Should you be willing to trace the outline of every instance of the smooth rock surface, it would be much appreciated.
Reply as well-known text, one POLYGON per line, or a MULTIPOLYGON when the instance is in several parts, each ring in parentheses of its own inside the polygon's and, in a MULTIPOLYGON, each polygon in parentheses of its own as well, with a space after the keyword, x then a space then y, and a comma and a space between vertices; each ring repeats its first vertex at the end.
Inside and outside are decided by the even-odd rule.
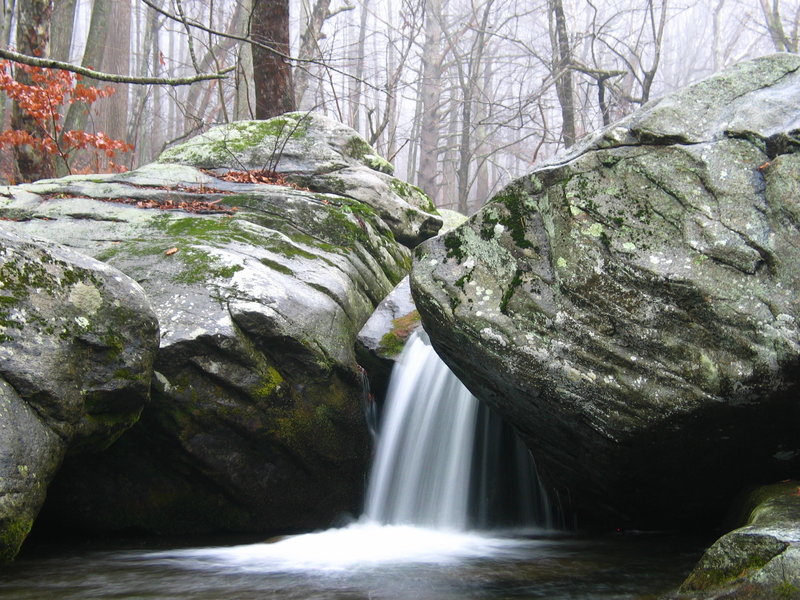
POLYGON ((140 285, 110 266, 54 244, 11 233, 0 226, 0 449, 0 559, 12 559, 27 535, 45 499, 46 490, 66 454, 103 450, 137 421, 149 397, 153 363, 158 346, 158 322, 140 285))
POLYGON ((800 447, 796 433, 800 348, 797 299, 800 288, 800 155, 797 150, 800 85, 800 56, 780 54, 737 65, 709 79, 651 103, 582 144, 579 148, 509 185, 464 225, 417 248, 410 286, 423 323, 439 353, 475 394, 491 403, 524 434, 547 485, 577 518, 579 525, 620 528, 670 527, 700 523, 707 527, 720 518, 726 499, 747 485, 791 476, 800 466, 800 447))

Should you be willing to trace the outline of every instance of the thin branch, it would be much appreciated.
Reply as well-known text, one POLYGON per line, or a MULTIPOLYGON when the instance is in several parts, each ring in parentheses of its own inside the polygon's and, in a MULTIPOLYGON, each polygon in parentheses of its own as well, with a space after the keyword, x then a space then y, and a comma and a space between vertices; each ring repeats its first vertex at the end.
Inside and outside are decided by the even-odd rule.
MULTIPOLYGON (((249 37, 228 33, 213 29, 193 20, 182 20, 180 16, 171 13, 159 7, 150 0, 140 0, 145 4, 152 9, 164 16, 176 22, 199 29, 210 34, 243 42, 264 49, 282 59, 293 64, 315 64, 349 78, 357 79, 355 76, 341 69, 316 59, 308 58, 297 58, 281 52, 272 46, 255 40, 249 37)), ((360 80, 362 84, 377 91, 381 91, 381 88, 365 80, 360 80)))
POLYGON ((200 74, 191 77, 177 78, 142 77, 119 75, 107 73, 61 61, 38 58, 8 50, 0 48, 0 57, 9 60, 35 67, 56 69, 68 71, 100 81, 119 83, 143 85, 159 85, 178 86, 189 85, 201 81, 222 79, 226 78, 226 74, 234 70, 234 66, 228 67, 216 73, 200 74))

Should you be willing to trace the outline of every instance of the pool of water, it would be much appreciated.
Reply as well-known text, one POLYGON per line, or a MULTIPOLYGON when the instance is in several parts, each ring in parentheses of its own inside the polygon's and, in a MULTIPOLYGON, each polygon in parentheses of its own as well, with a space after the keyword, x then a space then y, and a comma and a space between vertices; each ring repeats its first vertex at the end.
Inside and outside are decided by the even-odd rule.
POLYGON ((143 599, 176 600, 265 599, 298 600, 435 600, 500 599, 596 600, 649 599, 675 588, 692 567, 702 548, 698 541, 664 534, 629 534, 595 538, 547 534, 533 531, 512 534, 472 534, 439 532, 404 526, 384 527, 363 523, 344 528, 259 543, 211 543, 194 546, 153 547, 151 542, 89 548, 50 546, 26 553, 0 573, 0 599, 28 600, 143 599))

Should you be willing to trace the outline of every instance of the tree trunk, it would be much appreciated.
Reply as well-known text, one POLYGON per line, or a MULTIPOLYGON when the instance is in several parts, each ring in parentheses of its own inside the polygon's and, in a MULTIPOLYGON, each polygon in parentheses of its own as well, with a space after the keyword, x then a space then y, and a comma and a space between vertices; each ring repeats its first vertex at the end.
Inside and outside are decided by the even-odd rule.
MULTIPOLYGON (((96 68, 100 68, 106 44, 110 15, 110 0, 95 0, 92 11, 86 45, 81 62, 81 66, 96 68)), ((64 122, 64 130, 82 130, 86 128, 88 117, 85 106, 80 103, 71 104, 64 122)))
MULTIPOLYGON (((130 73, 131 11, 131 0, 111 0, 110 17, 107 30, 106 42, 100 67, 104 71, 114 73, 130 73)), ((111 84, 115 91, 112 96, 98 102, 98 116, 96 120, 96 129, 105 133, 113 139, 125 139, 128 131, 127 123, 129 112, 129 84, 111 84)), ((123 164, 128 161, 128 156, 119 154, 116 158, 117 164, 123 164)))
MULTIPOLYGON (((322 27, 330 15, 330 0, 316 0, 301 38, 298 55, 299 59, 310 59, 319 57, 318 44, 322 34, 322 27)), ((296 105, 303 106, 303 99, 307 90, 311 64, 300 64, 294 74, 294 86, 296 105)))
POLYGON ((254 0, 251 33, 254 40, 269 46, 271 50, 256 46, 252 47, 254 68, 253 78, 255 93, 257 119, 266 119, 295 110, 291 64, 288 58, 290 54, 289 35, 289 0, 254 0))
POLYGON ((66 62, 70 62, 71 58, 71 50, 73 34, 75 13, 77 5, 77 0, 55 0, 52 18, 51 29, 51 51, 50 56, 58 60, 66 62))
MULTIPOLYGON (((41 57, 49 57, 50 25, 53 6, 51 0, 24 0, 19 6, 16 41, 17 50, 21 53, 41 57)), ((33 181, 39 179, 53 177, 55 173, 53 157, 45 152, 38 152, 29 146, 14 146, 14 155, 20 181, 33 181)), ((11 125, 13 129, 25 131, 38 138, 42 138, 44 134, 34 119, 25 113, 15 104, 13 108, 11 125)), ((31 80, 22 70, 16 69, 15 78, 22 83, 30 84, 31 80)))
POLYGON ((419 154, 420 158, 417 180, 418 185, 431 199, 436 199, 439 195, 438 171, 441 124, 441 102, 440 97, 442 86, 443 64, 444 59, 441 22, 443 13, 441 0, 427 0, 425 18, 425 37, 422 56, 423 64, 420 98, 422 105, 421 129, 419 154))
POLYGON ((551 44, 553 51, 552 71, 562 114, 562 136, 565 149, 570 147, 576 142, 575 114, 573 84, 572 72, 571 68, 572 58, 562 0, 549 0, 549 7, 551 14, 551 44))
POLYGON ((786 34, 783 25, 780 9, 779 0, 772 0, 771 6, 769 0, 759 0, 765 20, 766 25, 775 50, 779 52, 798 52, 797 40, 790 40, 786 34))
POLYGON ((350 101, 350 126, 357 131, 361 132, 360 114, 363 102, 362 97, 362 81, 364 76, 365 56, 365 51, 367 28, 367 19, 369 12, 369 4, 370 0, 362 0, 360 11, 360 22, 356 52, 356 59, 355 76, 351 82, 350 101))

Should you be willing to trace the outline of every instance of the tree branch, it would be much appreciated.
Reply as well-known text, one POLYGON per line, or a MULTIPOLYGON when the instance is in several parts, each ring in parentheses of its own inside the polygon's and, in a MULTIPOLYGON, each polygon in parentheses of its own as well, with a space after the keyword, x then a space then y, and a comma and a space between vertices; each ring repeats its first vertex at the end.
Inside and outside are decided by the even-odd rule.
POLYGON ((177 78, 142 77, 119 75, 107 73, 61 61, 38 58, 8 50, 0 48, 0 57, 5 59, 35 67, 57 69, 71 72, 97 80, 118 83, 144 85, 157 85, 178 86, 189 85, 201 81, 224 79, 228 73, 234 70, 234 66, 228 67, 216 73, 200 74, 191 77, 177 78))

